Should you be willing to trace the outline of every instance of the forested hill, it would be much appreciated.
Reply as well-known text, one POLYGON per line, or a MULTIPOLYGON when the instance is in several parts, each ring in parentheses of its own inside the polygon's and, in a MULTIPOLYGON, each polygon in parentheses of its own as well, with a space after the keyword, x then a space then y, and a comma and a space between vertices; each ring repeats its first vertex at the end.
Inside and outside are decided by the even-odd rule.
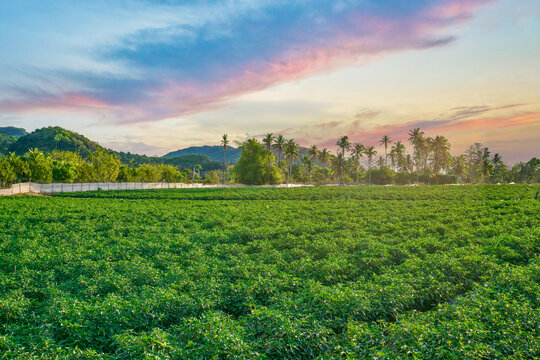
POLYGON ((18 138, 14 143, 9 146, 9 152, 13 152, 18 155, 22 155, 31 149, 36 148, 44 152, 49 152, 54 150, 58 150, 74 152, 78 152, 81 156, 86 157, 98 149, 104 149, 103 147, 83 136, 74 132, 66 130, 60 127, 48 127, 35 130, 27 135, 18 138))
POLYGON ((213 170, 222 168, 222 162, 213 160, 205 154, 190 154, 181 156, 159 157, 150 157, 143 155, 120 152, 104 148, 97 143, 77 133, 58 127, 49 127, 38 129, 28 135, 24 129, 10 128, 0 128, 11 134, 26 134, 19 137, 11 135, 0 133, 0 154, 7 154, 12 151, 18 155, 24 155, 28 150, 36 148, 44 152, 50 152, 54 150, 76 152, 80 154, 85 159, 98 149, 117 154, 122 163, 135 166, 147 163, 152 164, 168 164, 177 166, 179 169, 188 168, 192 168, 197 164, 201 165, 203 170, 213 170))
POLYGON ((24 136, 28 134, 25 129, 21 128, 18 128, 11 126, 7 127, 0 127, 0 134, 2 134, 15 137, 19 137, 24 136))
POLYGON ((207 155, 193 154, 189 154, 180 156, 168 157, 151 157, 143 155, 120 152, 113 152, 117 154, 122 163, 132 166, 144 164, 167 164, 176 166, 180 169, 186 168, 190 169, 199 163, 204 171, 220 169, 222 168, 222 163, 211 159, 207 155))
MULTIPOLYGON (((224 158, 224 154, 223 147, 217 145, 215 146, 194 146, 172 152, 171 152, 163 156, 166 158, 191 154, 195 154, 206 155, 211 159, 219 162, 223 162, 224 158)), ((228 162, 236 163, 240 156, 240 150, 236 148, 232 147, 227 147, 226 156, 228 162)))

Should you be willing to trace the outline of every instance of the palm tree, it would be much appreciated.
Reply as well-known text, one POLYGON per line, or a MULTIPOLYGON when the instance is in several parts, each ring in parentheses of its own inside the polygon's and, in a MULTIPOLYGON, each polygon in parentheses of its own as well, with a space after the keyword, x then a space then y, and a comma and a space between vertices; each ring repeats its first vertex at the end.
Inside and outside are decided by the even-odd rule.
POLYGON ((465 155, 458 155, 460 156, 453 157, 451 170, 452 174, 458 178, 458 182, 461 183, 462 181, 463 176, 465 176, 467 172, 468 165, 467 160, 465 155))
POLYGON ((222 135, 221 146, 223 147, 224 153, 223 172, 223 182, 227 181, 226 180, 226 151, 229 144, 228 134, 224 134, 222 135))
POLYGON ((489 179, 494 169, 494 167, 488 157, 484 158, 481 164, 481 174, 483 178, 484 182, 486 182, 486 179, 489 179))
POLYGON ((334 173, 338 175, 340 186, 342 183, 342 179, 343 173, 345 169, 345 156, 343 152, 338 152, 337 156, 333 156, 331 160, 332 164, 332 169, 334 173))
POLYGON ((421 131, 420 128, 415 128, 408 132, 409 138, 409 142, 413 147, 414 150, 413 155, 414 161, 416 165, 417 177, 417 183, 418 180, 421 164, 423 144, 424 142, 424 132, 421 131))
POLYGON ((330 160, 331 156, 330 152, 325 148, 323 148, 319 153, 318 159, 321 164, 323 168, 324 174, 324 181, 326 184, 326 167, 328 164, 330 160))
POLYGON ((385 151, 385 164, 387 165, 388 156, 387 153, 387 148, 388 144, 392 143, 392 142, 388 135, 384 135, 380 141, 379 140, 379 144, 384 145, 385 151))
POLYGON ((449 150, 450 150, 450 145, 447 139, 443 136, 437 135, 431 142, 431 147, 433 154, 432 163, 432 167, 434 174, 438 174, 442 170, 446 169, 449 165, 449 161, 451 158, 449 150))
POLYGON ((337 141, 336 145, 340 148, 343 155, 345 155, 345 151, 349 150, 350 148, 350 142, 348 136, 343 136, 337 141))
POLYGON ((395 168, 397 161, 397 155, 395 147, 393 146, 391 150, 389 155, 390 157, 392 170, 395 170, 395 168))
POLYGON ((399 171, 403 171, 404 167, 405 159, 405 147, 402 143, 401 141, 397 141, 394 147, 393 148, 395 151, 395 156, 397 164, 398 170, 399 171))
POLYGON ((262 141, 266 148, 268 153, 268 165, 270 169, 271 167, 271 149, 273 142, 275 138, 272 133, 267 133, 263 139, 262 141))
MULTIPOLYGON (((307 154, 311 159, 314 165, 319 152, 317 145, 313 145, 309 147, 307 151, 307 154)), ((315 171, 313 171, 313 182, 315 182, 315 171)))
POLYGON ((278 163, 281 170, 281 159, 282 161, 283 150, 285 146, 286 140, 284 136, 283 135, 279 135, 275 138, 273 146, 277 151, 278 155, 278 163))
POLYGON ((493 157, 492 162, 494 166, 500 165, 502 162, 502 158, 500 154, 499 153, 495 153, 493 157))
POLYGON ((376 166, 380 168, 384 167, 385 166, 386 166, 385 158, 383 156, 379 156, 378 160, 376 162, 376 166))
POLYGON ((305 156, 302 158, 302 162, 304 166, 307 171, 307 178, 309 179, 312 174, 314 179, 314 161, 311 157, 307 156, 305 156))
POLYGON ((355 160, 354 164, 356 169, 356 182, 358 185, 359 181, 359 176, 360 160, 364 155, 366 149, 364 145, 359 143, 355 143, 353 146, 351 154, 355 160))
POLYGON ((365 153, 368 158, 368 163, 369 181, 369 185, 371 185, 371 167, 373 158, 377 153, 374 146, 368 146, 365 151, 365 153))
POLYGON ((291 183, 292 175, 292 163, 294 160, 299 158, 299 149, 298 144, 293 140, 295 139, 290 139, 285 142, 284 150, 284 154, 288 161, 289 169, 289 184, 291 183))

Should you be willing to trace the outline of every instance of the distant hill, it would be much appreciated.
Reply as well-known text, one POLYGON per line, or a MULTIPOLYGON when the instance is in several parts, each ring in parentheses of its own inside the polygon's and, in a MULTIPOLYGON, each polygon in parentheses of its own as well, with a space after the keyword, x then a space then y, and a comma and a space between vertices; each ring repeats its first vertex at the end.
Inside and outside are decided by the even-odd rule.
POLYGON ((188 154, 179 156, 167 157, 151 157, 143 155, 120 152, 115 152, 123 163, 132 166, 148 163, 153 164, 168 164, 176 166, 180 169, 186 168, 191 169, 197 164, 201 165, 203 171, 221 169, 222 167, 222 163, 211 159, 207 155, 193 154, 188 154))
POLYGON ((28 134, 25 129, 21 128, 18 128, 11 126, 7 127, 0 127, 0 134, 9 135, 9 136, 18 137, 24 136, 28 134))
MULTIPOLYGON (((165 158, 186 155, 191 154, 195 154, 206 155, 211 159, 222 163, 224 158, 224 154, 222 146, 216 146, 194 146, 172 152, 169 153, 163 156, 165 158)), ((227 162, 235 163, 239 159, 240 155, 240 150, 236 148, 232 147, 227 147, 226 156, 227 154, 227 162)))
POLYGON ((122 163, 132 166, 148 163, 155 164, 169 164, 174 165, 181 169, 190 168, 197 164, 201 164, 203 171, 219 169, 222 169, 222 162, 213 160, 208 155, 194 154, 188 154, 180 156, 162 157, 151 157, 143 155, 120 152, 104 148, 97 143, 77 133, 58 127, 46 127, 20 137, 11 136, 0 133, 0 153, 6 154, 10 152, 14 152, 19 155, 23 155, 30 149, 37 148, 44 152, 50 152, 54 150, 77 152, 85 158, 98 149, 102 149, 117 154, 122 163))
POLYGON ((36 148, 44 152, 49 152, 55 150, 78 152, 81 156, 86 157, 99 148, 104 149, 104 148, 80 134, 58 127, 48 127, 39 129, 31 133, 20 137, 13 143, 9 147, 9 151, 21 155, 31 149, 36 148))

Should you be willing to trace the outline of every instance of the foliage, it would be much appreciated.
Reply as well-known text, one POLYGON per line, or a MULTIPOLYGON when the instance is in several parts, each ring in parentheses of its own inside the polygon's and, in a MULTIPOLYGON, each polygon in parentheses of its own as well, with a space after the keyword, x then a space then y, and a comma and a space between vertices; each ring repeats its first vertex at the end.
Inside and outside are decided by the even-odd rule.
POLYGON ((387 184, 393 184, 394 182, 394 178, 396 177, 396 173, 386 166, 383 166, 383 167, 376 169, 371 170, 371 182, 374 184, 378 184, 382 185, 387 184))
POLYGON ((8 154, 9 150, 8 150, 10 145, 16 141, 16 137, 8 135, 2 134, 0 132, 0 155, 3 154, 8 154))
POLYGON ((50 197, 0 197, 0 352, 4 358, 89 359, 223 359, 394 359, 405 358, 430 359, 523 359, 540 357, 540 230, 538 186, 514 185, 457 186, 211 189, 83 192, 50 197))
POLYGON ((234 168, 235 181, 242 184, 256 185, 265 184, 273 184, 281 182, 281 177, 279 171, 279 169, 275 166, 268 167, 268 156, 273 157, 273 154, 267 152, 263 145, 254 139, 248 139, 242 144, 240 157, 234 168))
POLYGON ((60 150, 80 153, 81 156, 86 157, 99 149, 104 150, 103 147, 81 135, 58 127, 48 127, 39 129, 31 133, 21 137, 9 147, 9 151, 21 155, 32 149, 37 148, 44 152, 50 152, 54 150, 60 150))
MULTIPOLYGON (((163 156, 165 158, 176 157, 180 157, 186 155, 197 155, 208 156, 210 160, 216 161, 220 163, 223 161, 223 155, 224 151, 222 145, 216 145, 214 146, 194 146, 186 148, 181 150, 170 152, 163 156)), ((234 163, 239 159, 240 155, 240 149, 233 147, 227 146, 226 152, 226 156, 229 162, 234 163)))
POLYGON ((11 136, 15 138, 16 138, 27 135, 27 133, 25 129, 11 126, 7 127, 0 127, 0 135, 4 135, 11 136))

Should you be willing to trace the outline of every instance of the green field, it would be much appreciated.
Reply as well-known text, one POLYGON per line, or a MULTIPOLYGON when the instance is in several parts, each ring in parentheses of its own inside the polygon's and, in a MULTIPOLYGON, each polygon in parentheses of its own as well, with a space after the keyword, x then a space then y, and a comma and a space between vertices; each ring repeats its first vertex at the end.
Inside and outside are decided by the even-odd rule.
POLYGON ((379 187, 163 190, 73 193, 51 197, 23 196, 0 199, 0 358, 11 359, 470 359, 531 359, 540 357, 540 186, 483 186, 379 187))

